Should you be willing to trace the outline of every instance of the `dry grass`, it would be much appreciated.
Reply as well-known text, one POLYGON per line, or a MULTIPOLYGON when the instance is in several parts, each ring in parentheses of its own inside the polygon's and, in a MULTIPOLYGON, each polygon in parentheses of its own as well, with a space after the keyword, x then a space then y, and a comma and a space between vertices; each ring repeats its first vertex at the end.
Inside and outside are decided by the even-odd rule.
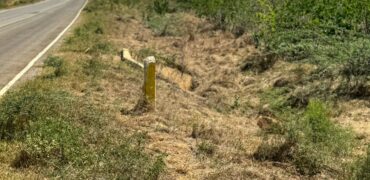
MULTIPOLYGON (((168 36, 159 36, 158 33, 149 28, 136 10, 126 8, 121 10, 124 14, 107 13, 104 22, 110 26, 103 36, 117 49, 128 48, 134 52, 134 57, 141 60, 143 49, 150 49, 154 53, 161 56, 160 64, 165 68, 170 68, 172 74, 163 79, 158 79, 157 92, 157 112, 130 114, 130 110, 134 109, 141 97, 142 75, 142 70, 120 61, 118 54, 110 53, 90 54, 86 52, 64 50, 58 50, 52 54, 64 58, 69 63, 69 74, 58 78, 60 87, 99 106, 103 107, 110 116, 113 126, 118 125, 126 129, 128 134, 139 132, 146 132, 150 141, 145 145, 146 152, 153 155, 165 153, 166 172, 161 175, 160 179, 300 179, 305 177, 301 176, 291 164, 255 161, 253 155, 263 141, 260 128, 258 124, 259 120, 271 115, 271 111, 268 105, 261 101, 260 93, 272 87, 282 77, 288 81, 285 85, 302 81, 302 72, 307 74, 312 70, 312 66, 300 65, 279 61, 266 71, 262 73, 242 72, 240 68, 250 56, 258 53, 251 41, 249 34, 236 38, 233 34, 216 29, 212 24, 189 13, 176 15, 188 28, 185 33, 168 36), (92 58, 98 58, 103 65, 98 77, 92 78, 83 73, 85 69, 80 64, 86 64, 92 58), (200 156, 199 147, 209 153, 200 156), (166 58, 172 61, 166 63, 166 58)), ((365 101, 359 100, 354 102, 350 101, 342 105, 343 112, 336 117, 336 121, 346 125, 353 124, 355 131, 362 135, 366 139, 370 138, 368 128, 370 116, 368 112, 369 106, 365 101), (359 112, 350 111, 347 107, 351 107, 359 112)), ((8 179, 27 178, 39 178, 32 171, 18 172, 6 167, 0 174, 12 174, 8 179)), ((311 178, 315 179, 333 178, 330 174, 321 173, 311 178)), ((9 163, 8 157, 0 156, 1 167, 9 163)), ((51 73, 47 69, 43 69, 42 76, 51 73)))
MULTIPOLYGON (((136 116, 117 116, 129 127, 150 132, 151 142, 147 148, 168 154, 166 159, 168 170, 164 178, 193 179, 216 178, 250 178, 267 179, 271 178, 286 179, 300 178, 294 168, 287 164, 278 164, 254 161, 252 155, 262 141, 257 121, 266 114, 261 114, 261 108, 267 104, 261 104, 260 93, 276 85, 278 81, 286 80, 283 86, 304 81, 304 74, 308 74, 315 68, 310 65, 300 65, 279 61, 264 73, 257 74, 247 73, 241 73, 240 68, 246 58, 257 52, 253 45, 248 34, 238 38, 229 33, 217 30, 209 23, 190 14, 183 14, 184 21, 190 24, 186 34, 177 36, 161 36, 147 28, 139 16, 132 13, 122 22, 116 23, 113 17, 109 18, 115 31, 109 32, 110 41, 118 47, 128 48, 137 53, 138 58, 142 49, 151 49, 154 53, 174 57, 174 63, 185 67, 187 75, 193 76, 193 86, 191 90, 184 91, 184 88, 180 88, 162 81, 158 84, 158 112, 136 116), (197 156, 198 145, 204 141, 214 144, 216 148, 212 156, 201 157, 197 156), (198 132, 194 134, 194 126, 198 132)), ((362 117, 366 119, 370 117, 366 112, 368 108, 362 104, 350 103, 355 109, 362 109, 362 117)), ((317 174, 315 178, 331 177, 331 174, 317 174)), ((123 105, 127 109, 132 108, 136 103, 123 105)), ((340 122, 346 118, 338 117, 340 122)), ((136 88, 140 88, 141 84, 137 83, 136 88)), ((138 92, 136 99, 141 96, 138 92)))

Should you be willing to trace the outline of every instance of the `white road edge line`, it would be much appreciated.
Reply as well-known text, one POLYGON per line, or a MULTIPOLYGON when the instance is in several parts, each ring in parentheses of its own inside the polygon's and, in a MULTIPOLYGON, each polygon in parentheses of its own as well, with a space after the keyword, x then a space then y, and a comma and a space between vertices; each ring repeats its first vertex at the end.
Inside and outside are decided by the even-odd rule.
POLYGON ((77 20, 81 14, 88 2, 88 0, 86 0, 86 1, 82 7, 79 11, 76 16, 72 21, 56 38, 45 48, 35 57, 31 60, 25 68, 20 72, 6 85, 0 90, 0 97, 4 95, 20 78, 32 68, 34 64, 50 50, 52 46, 56 44, 61 38, 69 29, 77 20))

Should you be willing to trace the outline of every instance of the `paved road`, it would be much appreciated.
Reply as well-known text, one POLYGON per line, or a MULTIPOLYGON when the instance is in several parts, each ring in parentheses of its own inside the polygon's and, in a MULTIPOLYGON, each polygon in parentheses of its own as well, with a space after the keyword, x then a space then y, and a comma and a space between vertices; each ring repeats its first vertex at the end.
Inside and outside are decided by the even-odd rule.
POLYGON ((85 2, 85 0, 44 0, 44 1, 34 4, 13 9, 0 11, 0 89, 6 85, 15 76, 41 51, 53 41, 68 25, 74 18, 85 2))

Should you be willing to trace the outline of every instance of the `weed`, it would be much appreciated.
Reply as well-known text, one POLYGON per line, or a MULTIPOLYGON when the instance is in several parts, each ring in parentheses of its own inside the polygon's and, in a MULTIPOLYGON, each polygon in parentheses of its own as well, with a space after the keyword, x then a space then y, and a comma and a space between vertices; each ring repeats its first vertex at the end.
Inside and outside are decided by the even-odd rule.
POLYGON ((239 96, 235 96, 234 99, 232 106, 231 104, 231 109, 238 109, 241 105, 240 101, 240 97, 239 96))
POLYGON ((67 69, 66 65, 65 60, 60 57, 54 56, 50 56, 45 60, 44 64, 48 67, 50 67, 54 68, 53 77, 59 77, 67 73, 67 69))
POLYGON ((216 151, 217 147, 217 146, 212 143, 204 141, 197 145, 197 154, 202 155, 213 156, 216 151))
POLYGON ((95 57, 88 59, 83 65, 83 72, 87 75, 93 78, 94 79, 101 76, 103 71, 106 66, 105 65, 100 58, 96 57, 95 57))

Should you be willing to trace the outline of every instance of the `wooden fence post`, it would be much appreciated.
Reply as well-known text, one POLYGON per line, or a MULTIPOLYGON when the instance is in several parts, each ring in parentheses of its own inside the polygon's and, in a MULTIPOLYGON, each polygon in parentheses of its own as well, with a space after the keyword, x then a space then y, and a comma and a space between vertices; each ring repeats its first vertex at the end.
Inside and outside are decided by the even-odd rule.
POLYGON ((156 61, 154 56, 151 56, 144 59, 144 87, 143 85, 144 100, 147 106, 150 110, 155 110, 156 106, 156 61))

